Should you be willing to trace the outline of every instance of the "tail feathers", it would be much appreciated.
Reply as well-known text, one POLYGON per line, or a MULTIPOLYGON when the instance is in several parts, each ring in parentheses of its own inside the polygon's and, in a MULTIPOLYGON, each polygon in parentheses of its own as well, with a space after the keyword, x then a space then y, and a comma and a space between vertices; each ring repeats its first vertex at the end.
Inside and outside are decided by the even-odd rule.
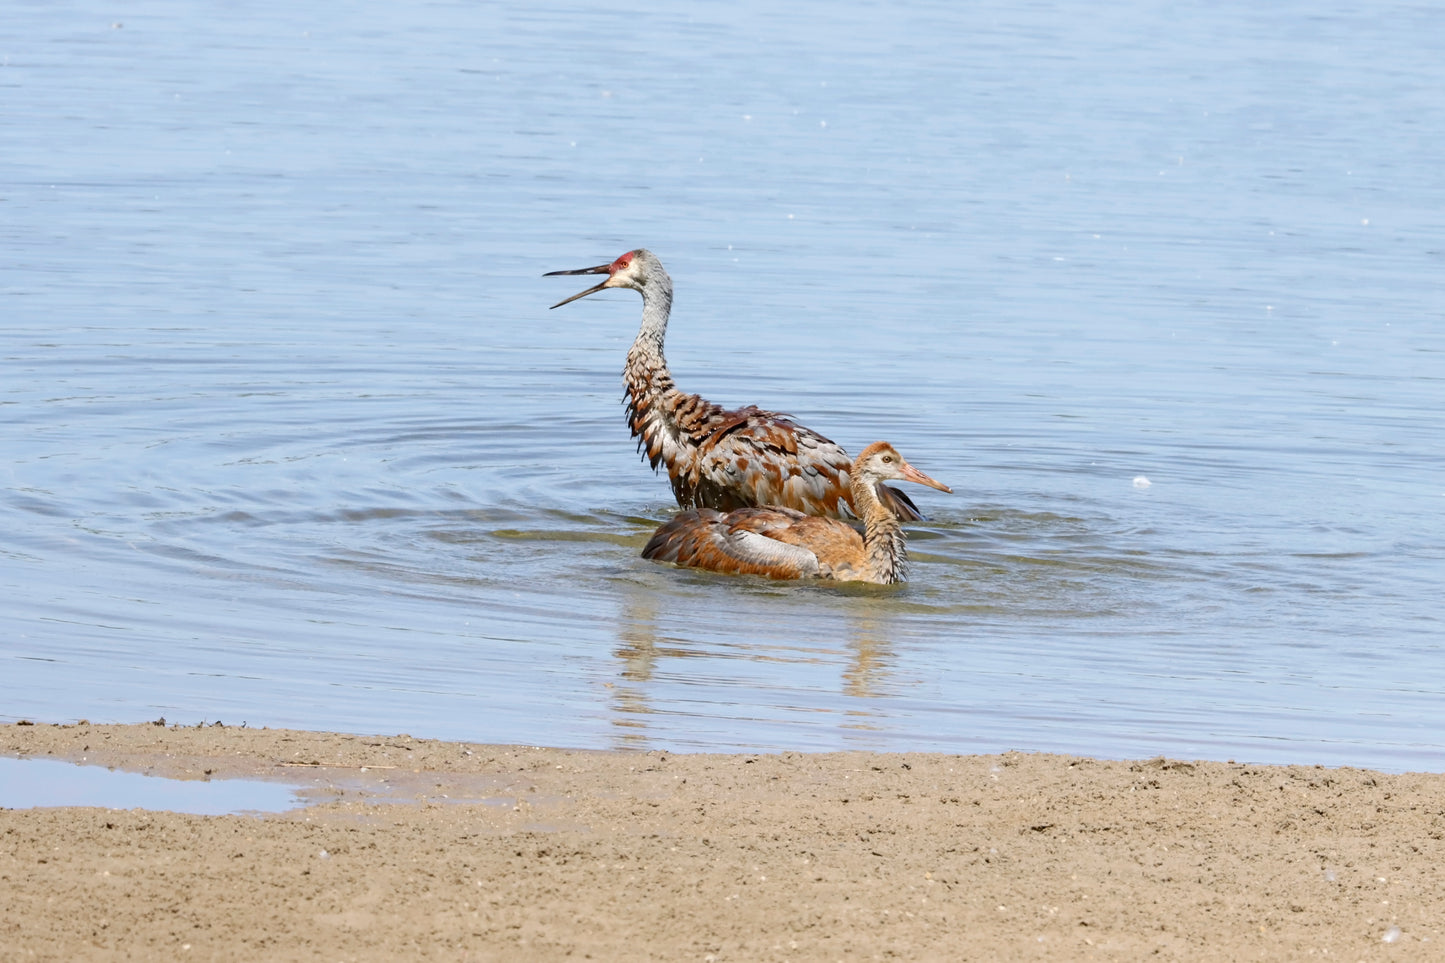
POLYGON ((688 565, 686 558, 697 553, 698 547, 710 527, 720 524, 723 518, 722 514, 712 509, 703 508, 684 511, 658 528, 642 551, 642 558, 688 565))

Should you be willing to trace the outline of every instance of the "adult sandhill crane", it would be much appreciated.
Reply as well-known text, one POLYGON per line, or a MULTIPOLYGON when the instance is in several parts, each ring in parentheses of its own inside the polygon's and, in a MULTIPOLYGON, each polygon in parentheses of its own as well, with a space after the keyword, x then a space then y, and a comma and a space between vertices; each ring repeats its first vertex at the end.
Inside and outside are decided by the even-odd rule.
POLYGON ((852 504, 859 510, 864 522, 863 536, 845 522, 775 507, 741 508, 725 514, 706 508, 687 510, 658 528, 642 552, 644 558, 731 574, 755 574, 777 579, 817 578, 891 584, 905 579, 907 559, 902 525, 892 506, 878 497, 884 479, 908 480, 950 493, 950 489, 912 466, 887 442, 877 442, 867 447, 850 467, 852 504))
MULTIPOLYGON (((672 281, 657 257, 643 248, 625 253, 611 263, 588 268, 550 272, 543 276, 607 274, 606 280, 551 307, 556 308, 608 288, 630 288, 642 294, 643 308, 640 330, 628 354, 624 375, 627 392, 627 417, 632 434, 654 470, 664 464, 679 506, 729 511, 742 507, 772 505, 830 518, 856 518, 862 514, 852 500, 849 482, 850 456, 838 445, 781 414, 751 406, 731 410, 677 389, 666 362, 663 347, 673 296, 672 281)), ((905 522, 924 518, 905 494, 884 486, 878 493, 905 522)))

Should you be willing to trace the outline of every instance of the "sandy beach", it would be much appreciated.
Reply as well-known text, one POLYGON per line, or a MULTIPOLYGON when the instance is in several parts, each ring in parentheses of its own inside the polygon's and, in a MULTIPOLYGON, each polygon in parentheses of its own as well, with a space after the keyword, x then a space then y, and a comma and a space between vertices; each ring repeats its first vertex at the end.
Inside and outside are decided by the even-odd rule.
POLYGON ((302 785, 310 805, 280 814, 215 816, 90 808, 0 809, 0 943, 6 959, 439 960, 603 960, 1140 959, 1445 959, 1445 775, 1167 760, 1105 761, 1046 754, 690 754, 575 751, 218 726, 90 725, 0 726, 0 755, 64 759, 186 779, 259 778, 302 785))

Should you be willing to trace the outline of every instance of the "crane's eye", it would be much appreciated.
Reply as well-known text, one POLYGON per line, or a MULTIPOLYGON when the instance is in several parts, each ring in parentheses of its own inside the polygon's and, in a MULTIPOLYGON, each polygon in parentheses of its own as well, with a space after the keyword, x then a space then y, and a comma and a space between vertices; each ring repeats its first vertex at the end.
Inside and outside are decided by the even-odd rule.
POLYGON ((890 455, 884 455, 881 460, 885 463, 892 463, 894 458, 890 455))

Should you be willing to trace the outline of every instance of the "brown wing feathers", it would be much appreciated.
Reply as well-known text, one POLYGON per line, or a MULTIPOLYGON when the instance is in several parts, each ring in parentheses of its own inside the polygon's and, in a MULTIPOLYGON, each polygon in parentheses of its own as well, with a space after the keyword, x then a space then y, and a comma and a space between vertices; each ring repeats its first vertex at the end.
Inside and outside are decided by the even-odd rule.
POLYGON ((740 509, 725 515, 708 507, 683 512, 657 530, 642 552, 644 558, 728 574, 750 574, 785 579, 807 578, 819 574, 818 558, 796 538, 789 537, 791 527, 799 521, 824 521, 777 509, 755 508, 740 509))

